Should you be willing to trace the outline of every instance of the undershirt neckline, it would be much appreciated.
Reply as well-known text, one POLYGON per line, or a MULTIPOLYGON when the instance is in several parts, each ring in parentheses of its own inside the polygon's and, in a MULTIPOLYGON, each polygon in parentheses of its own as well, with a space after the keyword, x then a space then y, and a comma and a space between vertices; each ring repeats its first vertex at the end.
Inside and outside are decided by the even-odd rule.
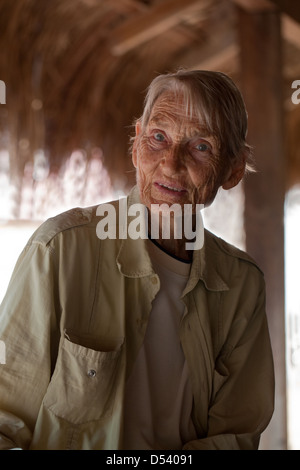
POLYGON ((191 261, 183 259, 172 254, 165 249, 154 239, 152 239, 148 237, 149 242, 150 241, 157 247, 166 254, 171 257, 175 259, 176 260, 189 265, 192 264, 192 259, 191 261))

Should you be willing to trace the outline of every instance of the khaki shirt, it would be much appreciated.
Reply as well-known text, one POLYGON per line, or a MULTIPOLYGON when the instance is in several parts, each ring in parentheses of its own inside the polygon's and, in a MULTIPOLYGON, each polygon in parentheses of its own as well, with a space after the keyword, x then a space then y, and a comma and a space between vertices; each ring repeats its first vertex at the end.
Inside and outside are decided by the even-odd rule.
MULTIPOLYGON (((153 270, 143 239, 100 240, 96 234, 97 222, 96 207, 82 209, 74 209, 45 222, 30 239, 19 258, 0 311, 0 338, 6 344, 6 364, 0 364, 0 448, 47 449, 121 449, 124 387, 144 338, 152 302, 159 289, 159 278, 153 270)), ((184 449, 257 449, 260 435, 267 425, 273 413, 274 387, 273 362, 265 309, 265 291, 263 275, 253 260, 244 253, 206 231, 203 249, 194 252, 190 276, 182 297, 186 306, 180 329, 180 339, 190 372, 194 401, 193 420, 199 439, 185 444, 184 449)), ((128 198, 128 206, 139 201, 135 187, 128 198)), ((118 209, 118 200, 113 205, 118 209)))

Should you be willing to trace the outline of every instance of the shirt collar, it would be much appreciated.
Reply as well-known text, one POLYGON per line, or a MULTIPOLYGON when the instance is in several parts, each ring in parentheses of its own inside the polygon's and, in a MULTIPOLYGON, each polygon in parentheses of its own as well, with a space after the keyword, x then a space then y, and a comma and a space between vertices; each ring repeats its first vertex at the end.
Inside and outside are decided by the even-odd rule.
MULTIPOLYGON (((193 260, 189 279, 184 294, 193 289, 200 279, 202 280, 208 290, 219 291, 229 290, 228 286, 219 273, 218 268, 218 254, 213 247, 211 240, 212 235, 205 229, 204 246, 199 250, 195 250, 193 256, 193 260)), ((134 240, 128 237, 121 241, 120 249, 117 258, 117 264, 121 273, 128 277, 141 277, 153 275, 154 273, 146 246, 145 241, 141 238, 134 240)), ((134 186, 127 198, 127 209, 133 204, 140 203, 138 186, 134 186)))
MULTIPOLYGON (((128 277, 141 277, 148 276, 154 273, 145 243, 145 240, 141 238, 133 239, 128 236, 122 240, 119 252, 117 258, 117 264, 121 273, 128 277)), ((134 204, 140 204, 139 191, 137 186, 134 186, 127 197, 127 214, 128 212, 128 208, 134 204)), ((128 215, 128 226, 130 222, 130 218, 128 215)))

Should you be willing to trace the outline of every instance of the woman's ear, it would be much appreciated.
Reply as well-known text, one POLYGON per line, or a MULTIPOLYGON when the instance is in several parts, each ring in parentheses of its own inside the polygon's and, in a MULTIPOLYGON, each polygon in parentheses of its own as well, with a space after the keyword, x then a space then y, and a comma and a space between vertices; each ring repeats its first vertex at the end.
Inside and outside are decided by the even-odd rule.
POLYGON ((241 160, 243 161, 240 161, 233 166, 230 171, 229 175, 225 180, 222 185, 222 189, 228 190, 236 186, 242 179, 245 173, 246 164, 245 163, 245 159, 241 160))
POLYGON ((141 125, 140 121, 137 121, 135 127, 135 135, 132 148, 132 161, 135 168, 137 168, 137 139, 141 131, 141 125))

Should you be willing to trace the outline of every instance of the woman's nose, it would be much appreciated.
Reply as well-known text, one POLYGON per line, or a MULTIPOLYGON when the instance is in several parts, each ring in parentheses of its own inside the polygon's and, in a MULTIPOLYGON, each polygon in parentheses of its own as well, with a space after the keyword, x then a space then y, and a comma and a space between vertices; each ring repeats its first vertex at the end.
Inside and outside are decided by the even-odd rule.
POLYGON ((161 163, 162 166, 167 175, 171 175, 175 173, 181 172, 184 168, 184 150, 181 145, 175 145, 166 150, 162 158, 161 163))

